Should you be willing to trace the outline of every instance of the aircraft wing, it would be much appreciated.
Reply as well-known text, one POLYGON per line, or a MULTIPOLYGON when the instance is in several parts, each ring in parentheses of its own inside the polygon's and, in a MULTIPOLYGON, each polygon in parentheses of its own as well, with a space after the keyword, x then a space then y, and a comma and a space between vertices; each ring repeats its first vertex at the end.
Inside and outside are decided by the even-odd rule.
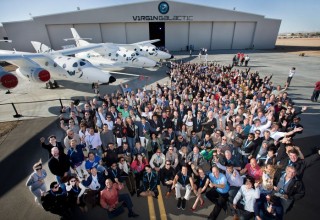
POLYGON ((150 44, 157 42, 161 41, 159 40, 161 39, 153 39, 155 40, 151 40, 138 42, 131 44, 116 44, 120 47, 124 47, 127 48, 131 46, 134 47, 138 46, 142 46, 150 44))
POLYGON ((20 67, 39 67, 39 64, 38 64, 31 59, 38 58, 44 58, 44 55, 42 54, 36 54, 24 52, 7 51, 1 50, 0 51, 0 60, 7 61, 5 62, 11 63, 20 67))

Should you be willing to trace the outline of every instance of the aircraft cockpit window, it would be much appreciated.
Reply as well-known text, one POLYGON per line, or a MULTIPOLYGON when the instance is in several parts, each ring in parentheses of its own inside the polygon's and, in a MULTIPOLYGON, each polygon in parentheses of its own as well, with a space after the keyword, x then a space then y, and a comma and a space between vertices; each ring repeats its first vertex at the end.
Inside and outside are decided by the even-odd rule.
POLYGON ((134 47, 134 51, 137 51, 136 47, 135 49, 134 47))
POLYGON ((110 58, 111 54, 111 53, 109 53, 108 55, 110 58))
POLYGON ((57 63, 54 63, 53 66, 56 67, 57 67, 57 63))
POLYGON ((82 61, 80 61, 80 66, 82 66, 86 65, 86 63, 82 61))
POLYGON ((146 49, 146 52, 148 52, 148 49, 146 49))
POLYGON ((155 51, 155 48, 153 48, 152 51, 155 51))
POLYGON ((74 67, 78 67, 78 63, 76 62, 72 65, 74 67))
POLYGON ((142 49, 139 50, 142 51, 142 49))
POLYGON ((81 61, 86 62, 86 60, 85 59, 81 59, 81 61))
POLYGON ((117 53, 116 56, 117 57, 120 55, 117 53))
POLYGON ((66 64, 63 64, 62 68, 63 66, 64 70, 66 68, 66 64))
POLYGON ((141 54, 137 53, 136 52, 136 56, 139 56, 141 54))

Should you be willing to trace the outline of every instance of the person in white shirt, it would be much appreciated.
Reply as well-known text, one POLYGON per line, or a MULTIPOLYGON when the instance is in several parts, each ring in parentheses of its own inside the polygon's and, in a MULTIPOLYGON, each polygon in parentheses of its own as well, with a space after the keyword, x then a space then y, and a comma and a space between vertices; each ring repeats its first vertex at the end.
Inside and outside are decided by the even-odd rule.
POLYGON ((99 134, 94 132, 94 128, 90 128, 89 131, 89 135, 85 137, 86 146, 89 150, 89 152, 92 152, 101 157, 102 157, 102 152, 101 148, 102 142, 99 134))
POLYGON ((236 211, 237 215, 240 216, 240 219, 248 220, 254 217, 254 205, 257 199, 261 198, 260 197, 259 183, 254 183, 254 179, 252 178, 247 178, 245 185, 242 185, 239 190, 233 201, 233 207, 236 211), (243 198, 242 199, 242 200, 239 199, 243 198))
POLYGON ((286 87, 288 88, 290 85, 292 79, 296 72, 296 68, 294 67, 293 67, 289 70, 288 79, 287 77, 286 87))

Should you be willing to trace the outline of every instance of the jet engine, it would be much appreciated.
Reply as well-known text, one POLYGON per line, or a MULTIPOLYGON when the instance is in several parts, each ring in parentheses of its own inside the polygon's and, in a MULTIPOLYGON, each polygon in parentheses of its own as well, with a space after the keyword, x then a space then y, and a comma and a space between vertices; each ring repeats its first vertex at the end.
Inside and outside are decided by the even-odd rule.
POLYGON ((50 73, 46 69, 40 68, 25 67, 21 67, 16 70, 17 74, 23 78, 27 79, 33 82, 40 82, 38 83, 48 82, 50 79, 50 73))
POLYGON ((5 89, 5 90, 9 89, 13 89, 14 88, 18 85, 18 79, 14 74, 5 71, 0 68, 0 89, 5 89))

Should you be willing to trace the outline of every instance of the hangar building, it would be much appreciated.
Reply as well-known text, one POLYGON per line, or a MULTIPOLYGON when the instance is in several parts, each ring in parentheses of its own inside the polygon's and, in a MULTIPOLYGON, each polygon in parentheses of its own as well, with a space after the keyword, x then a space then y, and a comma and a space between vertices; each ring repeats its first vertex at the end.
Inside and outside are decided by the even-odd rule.
POLYGON ((10 39, 14 42, 11 44, 0 42, 0 49, 10 49, 14 48, 17 50, 34 52, 30 41, 39 41, 48 45, 57 50, 64 45, 73 43, 64 41, 65 38, 72 38, 70 28, 74 26, 82 38, 92 38, 92 42, 97 42, 132 43, 152 39, 162 39, 157 46, 163 46, 172 51, 176 51, 185 50, 191 46, 196 50, 200 48, 208 48, 208 50, 227 49, 245 49, 249 48, 262 49, 270 49, 274 48, 281 22, 281 20, 266 18, 262 15, 247 13, 236 11, 179 2, 167 0, 168 1, 155 1, 135 3, 94 9, 82 10, 72 12, 34 17, 30 20, 13 22, 5 22, 0 29, 0 39, 10 39))

